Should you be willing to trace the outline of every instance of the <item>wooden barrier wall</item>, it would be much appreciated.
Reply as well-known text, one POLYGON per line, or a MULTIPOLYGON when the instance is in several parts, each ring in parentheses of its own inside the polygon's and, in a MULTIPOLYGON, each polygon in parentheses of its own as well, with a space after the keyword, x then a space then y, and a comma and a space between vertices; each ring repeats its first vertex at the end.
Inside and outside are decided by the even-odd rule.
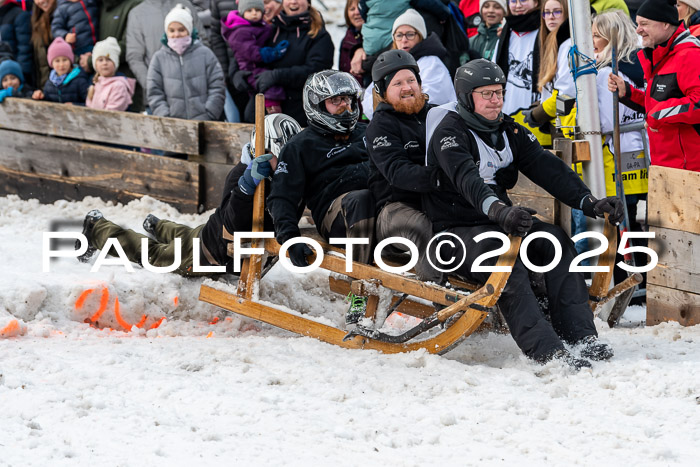
POLYGON ((656 236, 655 241, 650 241, 650 245, 659 255, 659 264, 647 274, 647 325, 673 320, 687 326, 700 324, 700 173, 663 167, 652 166, 649 171, 648 217, 650 229, 656 236))
MULTIPOLYGON (((253 125, 194 121, 158 117, 132 113, 96 110, 83 107, 23 99, 7 98, 0 108, 0 195, 17 194, 23 199, 36 198, 47 204, 60 199, 80 200, 89 195, 122 203, 147 195, 168 203, 187 213, 200 212, 217 207, 220 202, 224 180, 232 165, 239 161, 242 147, 249 139, 253 125), (182 158, 153 155, 129 149, 143 147, 183 154, 182 158)), ((568 209, 521 174, 517 186, 508 193, 515 203, 537 209, 540 219, 558 224, 569 230, 568 209)))
POLYGON ((46 203, 61 199, 80 200, 87 196, 96 196, 108 200, 124 202, 147 195, 172 204, 183 212, 201 212, 218 206, 225 178, 232 165, 238 162, 242 146, 249 140, 252 125, 194 121, 150 116, 133 113, 95 110, 83 107, 23 99, 7 98, 0 107, 0 195, 17 194, 23 199, 36 198, 46 203), (132 148, 142 147, 182 154, 180 158, 146 154, 132 148))

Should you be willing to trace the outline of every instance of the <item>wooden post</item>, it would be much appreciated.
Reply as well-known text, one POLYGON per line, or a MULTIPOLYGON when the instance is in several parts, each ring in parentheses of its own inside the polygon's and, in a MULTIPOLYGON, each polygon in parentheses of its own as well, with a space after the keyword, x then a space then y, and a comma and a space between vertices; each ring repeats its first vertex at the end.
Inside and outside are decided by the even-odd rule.
MULTIPOLYGON (((261 275, 262 265, 262 255, 253 255, 245 259, 239 280, 238 291, 238 295, 250 299, 256 299, 259 292, 258 286, 261 275)), ((256 132, 255 145, 255 157, 262 155, 265 151, 265 129, 264 125, 265 113, 265 99, 263 94, 259 93, 255 97, 256 118, 255 125, 256 132)), ((262 180, 256 189, 254 196, 252 223, 252 232, 262 232, 264 229, 264 213, 265 191, 266 180, 262 180)), ((264 239, 252 239, 251 248, 260 248, 264 246, 264 239)))

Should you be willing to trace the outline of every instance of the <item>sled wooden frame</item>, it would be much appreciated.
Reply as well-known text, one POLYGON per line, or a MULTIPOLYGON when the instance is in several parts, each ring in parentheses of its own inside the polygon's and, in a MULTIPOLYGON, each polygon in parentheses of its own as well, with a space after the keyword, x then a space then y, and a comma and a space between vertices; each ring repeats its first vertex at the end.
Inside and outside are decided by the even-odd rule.
MULTIPOLYGON (((454 290, 385 271, 375 266, 352 261, 352 271, 346 273, 346 258, 342 249, 320 242, 324 253, 320 268, 354 279, 347 281, 331 276, 328 283, 332 291, 344 293, 347 288, 357 293, 368 293, 367 317, 374 317, 379 297, 371 292, 378 286, 421 300, 404 299, 396 309, 410 315, 425 318, 434 312, 434 308, 419 301, 444 305, 457 318, 440 332, 424 339, 400 343, 391 343, 365 336, 357 336, 347 339, 348 331, 331 326, 301 315, 258 302, 255 298, 261 287, 262 255, 254 255, 244 260, 236 294, 202 285, 198 299, 224 309, 292 332, 346 348, 379 350, 384 353, 398 353, 423 349, 429 353, 442 354, 450 350, 480 327, 488 314, 488 309, 495 306, 511 272, 493 272, 485 284, 479 286, 450 278, 450 282, 468 290, 454 290)), ((641 275, 631 276, 626 282, 607 291, 612 278, 617 244, 615 227, 606 220, 603 231, 609 242, 608 250, 599 259, 598 266, 608 266, 608 272, 596 272, 589 290, 591 311, 596 314, 600 306, 634 285, 636 280, 641 280, 641 275)), ((263 232, 265 180, 256 189, 253 211, 253 232, 263 232)), ((264 153, 264 101, 259 94, 256 98, 256 154, 264 153)), ((496 266, 513 266, 516 261, 522 238, 510 236, 510 248, 497 261, 496 266)), ((252 241, 252 247, 262 247, 269 255, 279 256, 280 245, 273 239, 252 241)), ((315 255, 309 258, 312 263, 316 259, 315 255)), ((395 295, 392 305, 398 300, 395 295)))

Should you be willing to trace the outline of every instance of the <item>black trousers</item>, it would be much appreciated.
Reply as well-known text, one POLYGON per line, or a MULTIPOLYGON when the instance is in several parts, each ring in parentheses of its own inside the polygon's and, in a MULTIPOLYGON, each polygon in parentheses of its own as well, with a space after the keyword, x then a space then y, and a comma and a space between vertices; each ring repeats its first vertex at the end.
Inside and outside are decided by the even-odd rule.
MULTIPOLYGON (((544 274, 547 292, 551 322, 546 319, 531 288, 528 271, 519 256, 498 301, 499 307, 519 348, 529 357, 539 361, 557 350, 563 348, 562 340, 572 344, 584 337, 597 334, 588 301, 588 289, 582 273, 569 272, 569 267, 577 253, 573 243, 563 230, 556 226, 536 220, 530 233, 549 232, 556 238, 562 247, 562 258, 554 269, 544 274)), ((485 239, 477 243, 472 239, 481 233, 497 230, 503 232, 494 224, 466 227, 458 227, 447 230, 462 239, 466 247, 466 255, 457 241, 456 248, 445 246, 441 249, 442 258, 449 258, 448 253, 460 259, 464 253, 467 259, 456 272, 474 281, 485 283, 491 272, 471 272, 472 264, 478 256, 501 246, 502 242, 497 239, 485 239)), ((539 238, 532 241, 527 250, 529 260, 536 266, 548 265, 554 257, 554 247, 548 239, 539 238)), ((498 259, 494 257, 484 261, 482 265, 494 265, 498 259)))

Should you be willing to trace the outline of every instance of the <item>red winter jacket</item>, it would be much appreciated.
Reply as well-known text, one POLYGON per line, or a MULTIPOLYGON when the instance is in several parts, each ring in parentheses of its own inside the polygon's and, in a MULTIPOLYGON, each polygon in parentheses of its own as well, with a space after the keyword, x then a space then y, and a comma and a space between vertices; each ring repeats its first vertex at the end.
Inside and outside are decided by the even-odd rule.
POLYGON ((700 40, 689 33, 682 23, 667 42, 652 49, 646 48, 638 53, 647 85, 645 92, 627 85, 626 96, 620 101, 629 107, 637 109, 643 108, 647 115, 646 120, 649 139, 651 164, 700 172, 700 40))

